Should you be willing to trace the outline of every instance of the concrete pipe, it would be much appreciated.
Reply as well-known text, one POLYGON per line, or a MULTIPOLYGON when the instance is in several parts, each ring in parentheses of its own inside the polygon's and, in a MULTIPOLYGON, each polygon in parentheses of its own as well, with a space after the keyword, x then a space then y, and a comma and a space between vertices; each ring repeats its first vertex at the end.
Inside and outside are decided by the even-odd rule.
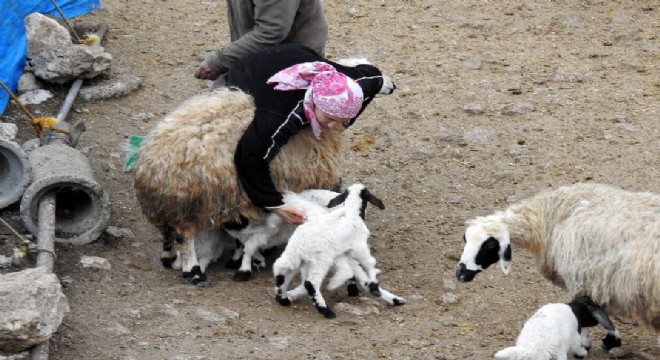
POLYGON ((12 141, 0 139, 0 209, 4 208, 18 201, 21 197, 26 189, 29 185, 31 180, 31 169, 27 154, 23 151, 19 145, 12 141))
POLYGON ((55 216, 55 241, 80 245, 89 243, 97 239, 109 225, 111 213, 111 205, 107 194, 94 179, 90 163, 86 157, 76 149, 64 144, 48 144, 33 150, 29 155, 29 161, 32 168, 33 183, 28 187, 23 196, 20 206, 21 217, 26 227, 34 236, 38 236, 38 213, 40 200, 47 192, 55 192, 56 207, 55 216))

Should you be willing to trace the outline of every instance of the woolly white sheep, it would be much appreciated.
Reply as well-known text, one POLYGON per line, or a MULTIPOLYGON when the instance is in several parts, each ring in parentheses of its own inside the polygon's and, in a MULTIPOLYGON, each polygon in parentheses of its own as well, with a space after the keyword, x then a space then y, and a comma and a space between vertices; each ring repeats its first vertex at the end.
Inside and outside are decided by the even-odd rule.
MULTIPOLYGON (((149 221, 161 231, 164 239, 162 261, 165 266, 170 266, 176 258, 176 244, 180 243, 183 276, 191 277, 193 283, 205 282, 206 278, 199 268, 192 239, 200 232, 240 218, 259 219, 265 216, 262 210, 252 205, 239 184, 233 160, 236 145, 243 131, 252 120, 255 108, 252 97, 240 91, 220 90, 199 95, 189 99, 159 122, 141 145, 135 167, 135 190, 143 212, 149 221)), ((272 175, 277 188, 298 191, 311 188, 330 188, 338 179, 341 160, 341 131, 326 131, 324 141, 320 142, 315 139, 310 129, 305 129, 285 145, 271 164, 272 175)))
POLYGON ((609 314, 634 318, 645 327, 660 334, 660 195, 647 192, 631 192, 603 184, 581 183, 547 191, 512 205, 507 209, 485 217, 478 217, 468 222, 464 237, 465 247, 456 271, 457 279, 462 282, 471 281, 478 273, 499 260, 503 271, 509 273, 511 265, 511 244, 530 250, 535 256, 540 273, 554 283, 564 288, 573 296, 588 295, 609 314))
POLYGON ((584 358, 588 353, 590 346, 590 339, 586 328, 602 323, 607 328, 611 328, 610 334, 618 336, 610 320, 600 307, 595 304, 589 297, 583 296, 575 299, 568 304, 560 303, 547 304, 541 307, 525 324, 516 341, 516 346, 506 348, 495 353, 494 358, 500 360, 567 360, 569 355, 577 358, 584 358))
MULTIPOLYGON (((361 184, 354 184, 328 204, 329 209, 342 204, 326 214, 311 217, 295 230, 282 254, 274 263, 273 270, 276 281, 276 298, 281 305, 287 306, 292 302, 288 297, 287 287, 294 276, 300 271, 303 285, 318 311, 327 318, 334 318, 335 314, 327 305, 320 292, 322 282, 333 266, 341 270, 340 274, 353 273, 363 286, 371 291, 371 295, 384 298, 376 277, 379 271, 375 268, 376 260, 371 254, 368 243, 370 233, 363 220, 368 202, 379 208, 384 209, 382 201, 373 195, 361 184), (353 266, 352 260, 342 259, 344 256, 354 260, 357 266, 353 266)), ((403 299, 393 295, 390 299, 392 305, 400 305, 404 303, 403 299)), ((346 275, 336 275, 333 286, 345 281, 346 275)), ((294 289, 294 295, 301 292, 294 289)))

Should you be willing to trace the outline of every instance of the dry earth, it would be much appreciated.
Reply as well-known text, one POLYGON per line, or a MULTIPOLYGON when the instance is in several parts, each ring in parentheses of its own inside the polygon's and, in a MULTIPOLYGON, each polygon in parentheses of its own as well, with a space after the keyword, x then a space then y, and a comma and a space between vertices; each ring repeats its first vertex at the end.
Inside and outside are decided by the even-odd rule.
MULTIPOLYGON (((90 103, 77 100, 69 117, 84 120, 88 128, 78 147, 89 156, 98 180, 109 193, 113 206, 112 225, 132 230, 136 237, 118 240, 106 235, 91 245, 57 247, 56 273, 60 276, 72 310, 50 343, 51 359, 489 359, 495 351, 513 343, 524 321, 543 303, 569 301, 566 294, 538 275, 528 253, 514 250, 514 270, 506 277, 494 266, 466 285, 455 282, 454 269, 461 252, 464 220, 506 207, 511 202, 554 186, 583 181, 605 182, 633 190, 660 191, 660 4, 655 1, 461 1, 333 0, 324 2, 331 33, 326 53, 333 59, 356 55, 364 56, 392 76, 399 89, 393 96, 376 99, 346 136, 345 183, 364 182, 386 201, 385 211, 369 213, 373 252, 378 259, 383 285, 406 298, 407 305, 391 308, 367 298, 348 298, 343 290, 327 296, 339 313, 336 319, 324 320, 306 299, 284 309, 273 300, 271 273, 261 270, 250 283, 233 282, 233 272, 216 263, 208 270, 213 287, 200 289, 186 283, 177 271, 160 266, 160 237, 142 216, 132 186, 132 173, 122 173, 122 144, 130 134, 144 134, 166 113, 190 96, 207 90, 208 83, 194 79, 192 74, 203 55, 228 41, 224 1, 104 0, 102 9, 79 20, 110 25, 102 45, 113 55, 113 73, 128 72, 144 79, 143 89, 125 98, 90 103), (83 268, 79 261, 82 255, 102 256, 112 263, 111 271, 83 268)), ((626 319, 615 319, 627 351, 644 351, 648 359, 660 357, 655 336, 626 319)), ((25 119, 12 104, 2 120, 21 123, 22 141, 32 135, 25 119)), ((55 113, 67 89, 61 89, 59 98, 40 111, 55 113)), ((595 347, 588 358, 608 359, 610 355, 595 347)), ((16 222, 16 208, 1 213, 16 222)))

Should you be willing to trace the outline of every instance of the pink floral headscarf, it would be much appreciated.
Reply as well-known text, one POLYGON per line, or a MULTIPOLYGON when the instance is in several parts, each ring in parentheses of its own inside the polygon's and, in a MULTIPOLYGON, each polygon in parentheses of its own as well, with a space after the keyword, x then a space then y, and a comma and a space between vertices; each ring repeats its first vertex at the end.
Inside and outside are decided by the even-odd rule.
POLYGON ((330 116, 342 118, 354 118, 359 112, 362 106, 363 98, 363 91, 357 82, 344 74, 339 72, 332 65, 322 62, 308 62, 291 66, 273 75, 267 82, 268 84, 277 83, 275 90, 284 91, 306 89, 303 105, 305 114, 309 120, 316 138, 322 141, 321 127, 316 118, 314 110, 316 106, 322 111, 330 116))

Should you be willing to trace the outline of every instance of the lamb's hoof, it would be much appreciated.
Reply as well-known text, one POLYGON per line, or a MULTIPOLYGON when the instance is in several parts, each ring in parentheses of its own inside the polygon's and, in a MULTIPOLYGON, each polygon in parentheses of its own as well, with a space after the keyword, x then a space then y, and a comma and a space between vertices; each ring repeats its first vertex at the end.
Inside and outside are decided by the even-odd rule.
POLYGON ((182 277, 186 279, 189 279, 193 277, 193 273, 191 272, 183 271, 182 273, 182 277))
POLYGON ((380 297, 381 295, 380 288, 378 283, 370 283, 368 287, 371 294, 372 295, 375 297, 380 297))
POLYGON ((333 311, 326 307, 319 307, 318 310, 325 318, 336 318, 336 314, 333 311))
POLYGON ((239 282, 249 281, 251 278, 252 271, 246 271, 240 270, 236 272, 234 276, 234 281, 239 282))
POLYGON ((357 285, 355 284, 349 284, 347 287, 348 296, 354 297, 359 296, 359 290, 357 285))
POLYGON ((235 270, 240 268, 241 262, 240 260, 232 260, 234 259, 227 261, 225 265, 225 268, 235 270))
POLYGON ((161 257, 161 262, 164 267, 168 268, 172 268, 173 263, 176 261, 176 256, 174 257, 161 257))
POLYGON ((393 300, 393 304, 391 305, 398 306, 403 305, 405 304, 405 300, 402 298, 396 298, 394 299, 393 300))
POLYGON ((276 299, 279 304, 283 306, 290 306, 291 304, 291 303, 290 299, 286 298, 282 298, 278 296, 276 296, 276 299))
POLYGON ((607 334, 602 340, 603 345, 606 351, 608 351, 613 348, 622 346, 621 338, 617 337, 612 334, 607 334))

